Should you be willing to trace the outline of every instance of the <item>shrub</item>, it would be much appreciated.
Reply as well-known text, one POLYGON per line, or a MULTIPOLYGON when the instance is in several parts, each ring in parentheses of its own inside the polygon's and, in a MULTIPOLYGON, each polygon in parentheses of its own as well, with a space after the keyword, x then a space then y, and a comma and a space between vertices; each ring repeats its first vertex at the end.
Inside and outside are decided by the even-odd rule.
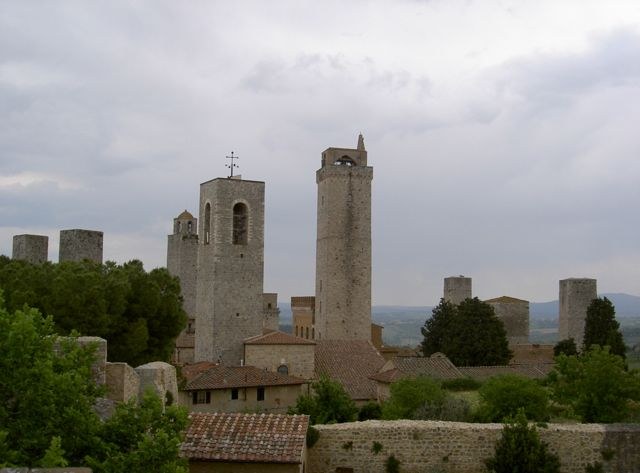
POLYGON ((547 444, 541 441, 534 425, 529 427, 523 410, 520 410, 514 420, 510 420, 504 425, 502 436, 496 445, 494 457, 484 461, 489 471, 496 473, 510 473, 514 472, 525 473, 560 473, 560 463, 558 457, 547 450, 547 444))
POLYGON ((479 416, 481 420, 492 422, 501 422, 505 418, 515 416, 519 409, 523 409, 525 416, 531 420, 543 421, 548 419, 548 398, 547 391, 535 381, 521 376, 508 374, 491 378, 479 389, 480 399, 479 416))
POLYGON ((372 401, 363 405, 360 409, 358 413, 358 421, 364 421, 374 419, 380 419, 382 415, 382 407, 377 403, 372 401))
POLYGON ((318 430, 312 426, 309 426, 309 427, 306 434, 306 444, 308 448, 309 448, 313 447, 318 440, 320 436, 320 434, 318 430))
POLYGON ((459 422, 469 421, 471 417, 471 409, 469 404, 466 400, 447 396, 442 403, 426 403, 416 409, 413 414, 412 419, 421 420, 461 421, 459 422))
POLYGON ((554 357, 561 355, 559 354, 564 354, 568 356, 577 355, 577 347, 573 338, 570 338, 559 341, 554 347, 554 357))
POLYGON ((442 382, 442 388, 446 390, 453 391, 471 391, 479 389, 483 384, 479 381, 468 377, 466 378, 458 378, 454 379, 446 380, 442 382))
POLYGON ((400 380, 392 384, 390 388, 391 396, 382 406, 382 418, 387 420, 400 419, 409 419, 413 417, 415 411, 420 407, 426 404, 437 406, 442 404, 447 394, 441 388, 439 384, 431 379, 422 377, 420 378, 409 378, 400 380))
POLYGON ((389 456, 385 462, 385 469, 386 473, 399 473, 400 469, 399 467, 400 467, 401 462, 395 458, 393 454, 389 456))

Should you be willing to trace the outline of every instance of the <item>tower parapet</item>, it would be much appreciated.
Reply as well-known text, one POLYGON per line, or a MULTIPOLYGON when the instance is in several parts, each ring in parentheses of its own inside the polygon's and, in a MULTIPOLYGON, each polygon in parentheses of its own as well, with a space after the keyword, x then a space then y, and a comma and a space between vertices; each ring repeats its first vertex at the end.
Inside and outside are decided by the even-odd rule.
POLYGON ((103 232, 94 230, 76 229, 60 230, 59 253, 59 262, 70 261, 81 261, 86 259, 102 265, 103 260, 103 232))
POLYGON ((35 264, 45 263, 48 259, 48 236, 28 234, 14 235, 13 238, 12 259, 19 260, 23 260, 35 264))
POLYGON ((447 301, 455 305, 459 304, 468 298, 472 298, 472 278, 459 275, 461 276, 456 276, 446 277, 444 280, 444 289, 443 298, 447 301))

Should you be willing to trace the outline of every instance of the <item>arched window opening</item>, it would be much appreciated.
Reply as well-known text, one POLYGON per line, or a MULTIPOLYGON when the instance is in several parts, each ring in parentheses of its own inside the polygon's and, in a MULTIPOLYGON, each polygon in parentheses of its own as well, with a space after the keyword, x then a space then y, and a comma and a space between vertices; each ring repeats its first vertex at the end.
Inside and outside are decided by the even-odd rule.
POLYGON ((334 165, 351 166, 355 166, 356 164, 354 160, 349 157, 345 155, 340 158, 334 162, 334 165))
POLYGON ((211 233, 211 205, 208 201, 205 207, 205 214, 204 219, 205 217, 204 226, 204 244, 208 244, 210 243, 211 233))
POLYGON ((306 327, 306 333, 305 338, 308 339, 309 339, 309 327, 306 327))
POLYGON ((181 231, 181 223, 182 222, 178 221, 176 227, 176 232, 174 233, 180 233, 181 231))
POLYGON ((192 221, 189 221, 187 226, 187 230, 189 234, 191 234, 193 229, 192 221))
POLYGON ((296 324, 295 329, 295 335, 297 338, 298 334, 298 327, 296 324))
POLYGON ((315 328, 312 327, 312 339, 315 339, 315 328))
POLYGON ((242 203, 236 203, 233 208, 233 244, 239 245, 242 244, 247 244, 247 225, 248 215, 247 206, 242 203))
POLYGON ((279 366, 278 365, 277 371, 278 373, 286 375, 289 373, 288 366, 283 364, 279 366))

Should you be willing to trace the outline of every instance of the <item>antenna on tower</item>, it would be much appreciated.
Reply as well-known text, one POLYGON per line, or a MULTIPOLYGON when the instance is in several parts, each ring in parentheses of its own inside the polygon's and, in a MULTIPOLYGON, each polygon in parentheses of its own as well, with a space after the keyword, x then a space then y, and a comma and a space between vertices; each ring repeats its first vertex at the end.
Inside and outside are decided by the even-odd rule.
POLYGON ((230 169, 230 176, 228 176, 228 178, 232 178, 233 176, 233 172, 234 168, 238 168, 239 167, 235 162, 234 164, 234 159, 239 159, 239 157, 234 155, 234 152, 232 151, 230 156, 226 156, 226 159, 230 159, 231 160, 230 164, 227 164, 224 166, 230 169))

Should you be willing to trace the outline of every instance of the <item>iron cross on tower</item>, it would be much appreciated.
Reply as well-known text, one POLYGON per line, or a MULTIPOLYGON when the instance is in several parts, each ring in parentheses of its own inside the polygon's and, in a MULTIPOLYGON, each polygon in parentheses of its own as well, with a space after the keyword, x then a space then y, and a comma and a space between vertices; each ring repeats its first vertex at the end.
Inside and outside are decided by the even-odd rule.
POLYGON ((233 172, 234 168, 238 168, 239 167, 235 162, 234 164, 234 159, 239 159, 239 157, 238 156, 234 156, 234 152, 232 151, 230 156, 226 156, 226 159, 230 159, 231 160, 230 164, 226 164, 225 166, 229 168, 230 168, 230 174, 229 178, 233 177, 233 172))

